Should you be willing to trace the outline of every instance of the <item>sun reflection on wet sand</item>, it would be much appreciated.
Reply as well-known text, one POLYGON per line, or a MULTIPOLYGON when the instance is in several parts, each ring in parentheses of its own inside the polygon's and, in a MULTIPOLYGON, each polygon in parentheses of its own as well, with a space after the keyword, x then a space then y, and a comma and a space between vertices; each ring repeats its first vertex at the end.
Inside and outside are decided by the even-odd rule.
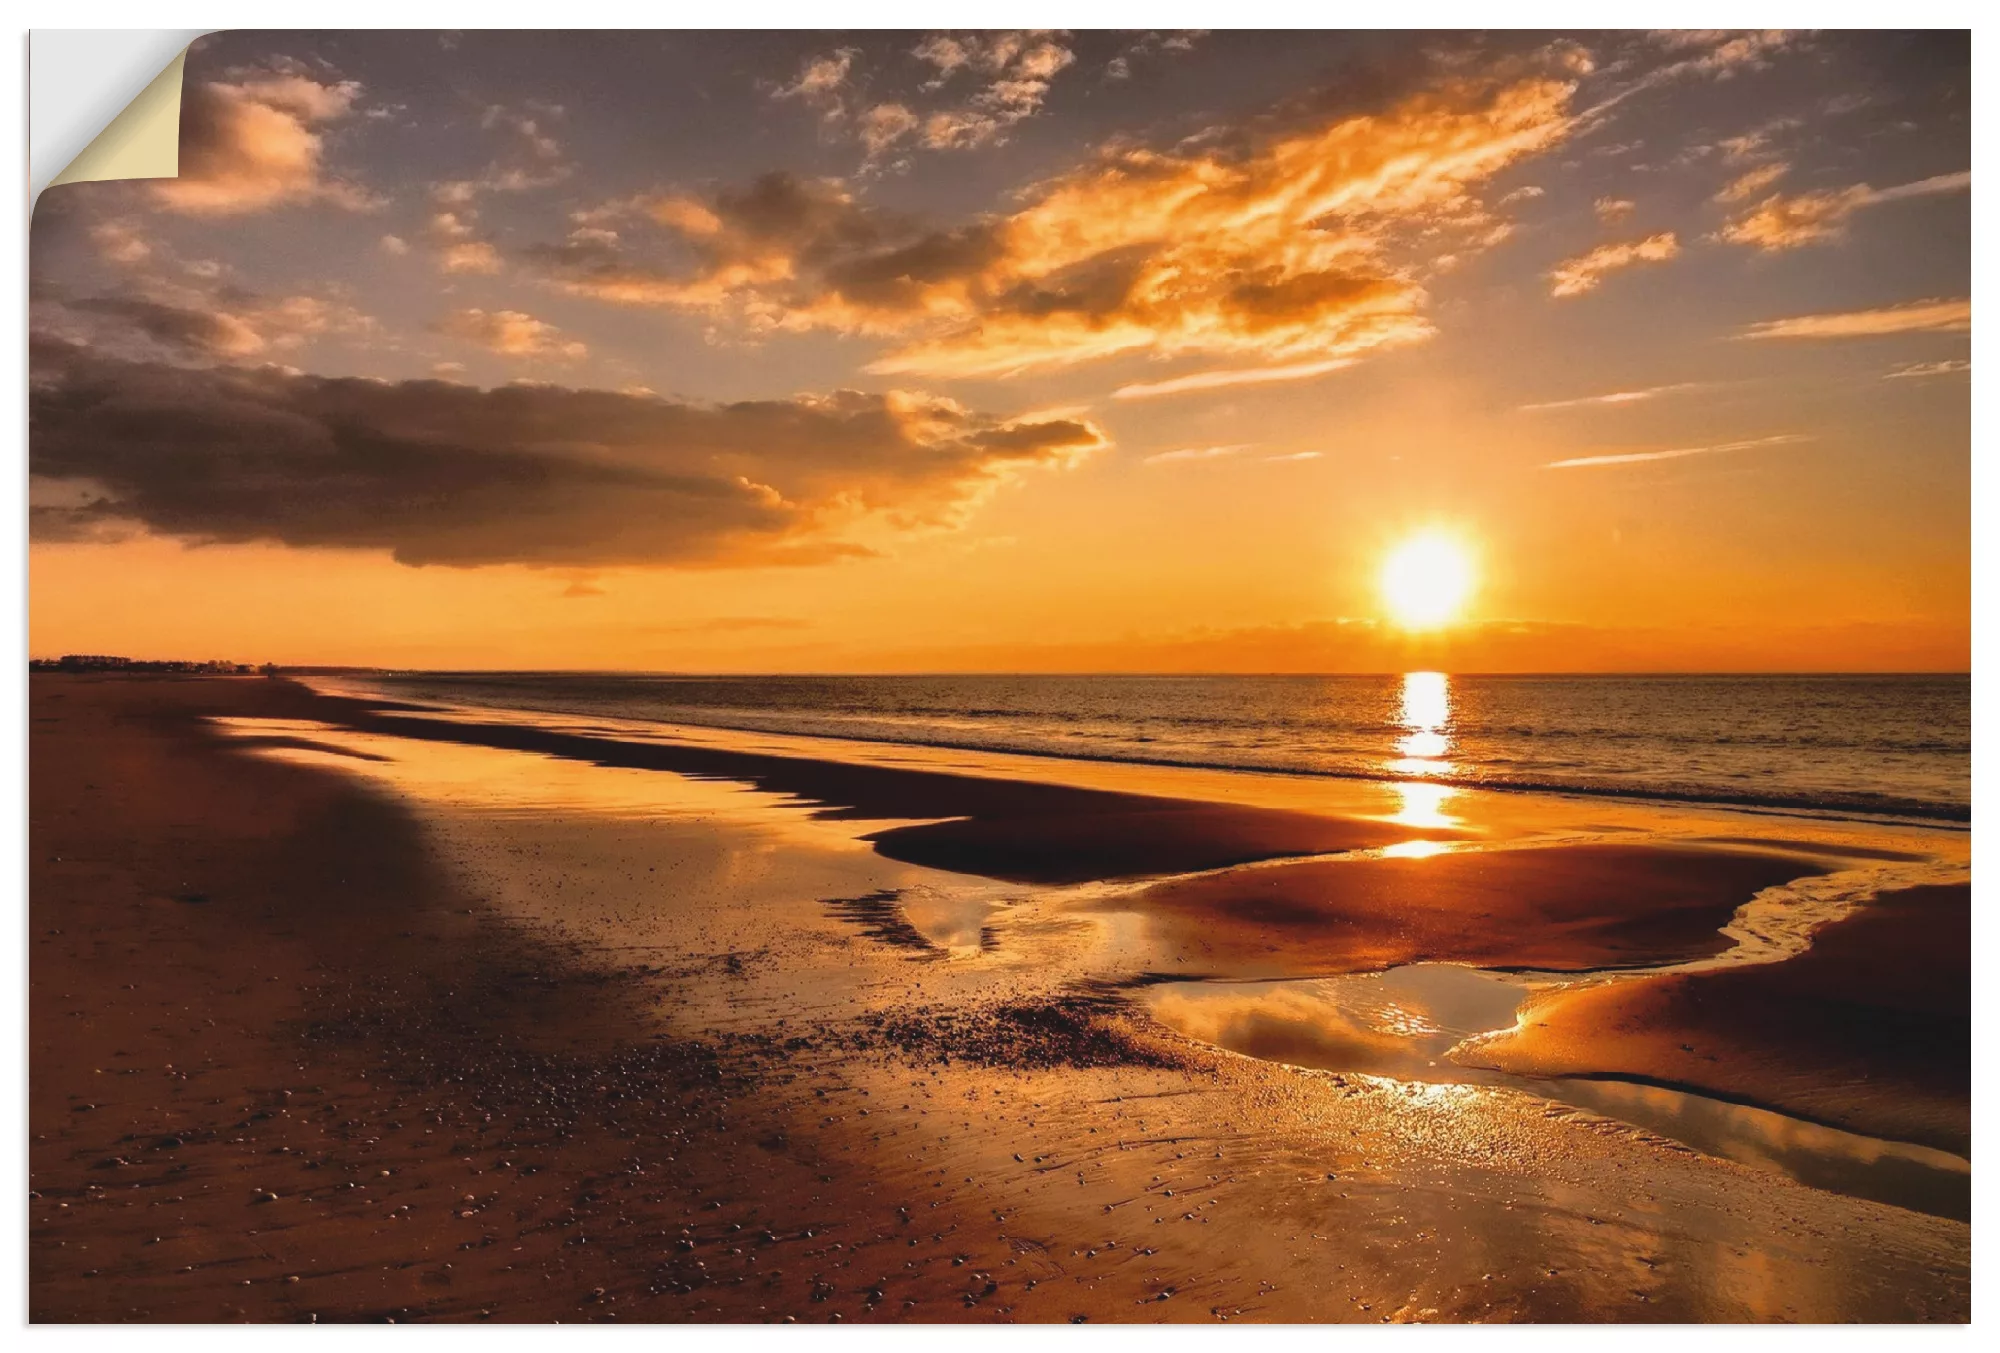
POLYGON ((1378 973, 1329 978, 1242 982, 1205 981, 1165 983, 1147 990, 1144 1003, 1154 1018, 1188 1036, 1256 1059, 1392 1080, 1410 1094, 1442 1102, 1477 1093, 1520 1091, 1670 1138, 1699 1151, 1789 1176, 1808 1185, 1946 1217, 1965 1219, 1969 1208, 1969 1162, 1948 1152, 1854 1133, 1666 1087, 1602 1079, 1518 1077, 1456 1059, 1484 1033, 1513 1024, 1523 998, 1549 979, 1441 964, 1414 964, 1378 973))
MULTIPOLYGON (((1701 1101, 1580 1084, 1573 1094, 1451 1062, 1462 1038, 1510 1021, 1534 979, 1439 964, 1412 965, 1342 983, 1158 982, 1180 957, 1150 958, 1134 1002, 1182 1033, 1278 1063, 1344 1069, 1342 1080, 1307 1079, 1308 1110, 1260 1124, 1269 1137, 1228 1131, 1182 1161, 1186 1141, 1241 1111, 1234 1082, 1219 1117, 1172 1072, 1172 1099, 1129 1094, 1108 1111, 1135 1147, 1109 1156, 1106 1181, 1078 1191, 1095 1219, 1145 1187, 1113 1172, 1141 1161, 1139 1135, 1174 1143, 1146 1171, 1200 1167, 1227 1176, 1242 1151, 1298 1153, 1314 1195, 1283 1194, 1297 1228, 1265 1225, 1272 1212, 1246 1170, 1240 1204, 1259 1219, 1230 1230, 1229 1204, 1163 1208, 1162 1233, 1179 1218, 1258 1254, 1259 1273, 1298 1291, 1321 1276, 1319 1254, 1292 1255, 1291 1232, 1410 1227, 1430 1246, 1435 1272, 1414 1291, 1405 1264, 1365 1281, 1351 1255, 1344 1276, 1381 1311, 1418 1319, 1621 1311, 1639 1288, 1673 1314, 1743 1312, 1868 1311, 1877 1290, 1842 1285, 1802 1298, 1797 1284, 1827 1271, 1785 1259, 1761 1284, 1760 1213, 1744 1197, 1819 1207, 1740 1174, 1720 1177, 1696 1155, 1663 1152, 1639 1133, 1603 1130, 1601 1115, 1688 1141, 1701 1131, 1777 1173, 1896 1202, 1926 1191, 1942 1215, 1966 1176, 1926 1160, 1844 1163, 1840 1155, 1898 1150, 1769 1115, 1771 1132, 1755 1141, 1729 1107, 1701 1101), (1464 1192, 1431 1183, 1465 1159, 1480 1185, 1464 1192), (1531 1288, 1489 1276, 1530 1274, 1531 1288), (1601 1224, 1617 1208, 1631 1224, 1601 1224)), ((257 740, 257 756, 319 764, 377 784, 415 808, 441 855, 496 912, 664 972, 656 1017, 664 1031, 758 1030, 920 1009, 980 1009, 1100 981, 1153 942, 1143 912, 1077 912, 1052 905, 1064 894, 936 872, 876 856, 861 835, 880 824, 817 815, 814 804, 740 784, 348 731, 318 723, 238 720, 220 727, 257 740), (831 903, 872 899, 939 953, 884 943, 831 903)), ((1049 763, 1041 773, 1127 787, 1225 790, 1265 803, 1404 809, 1395 820, 1417 828, 1463 822, 1486 841, 1569 823, 1562 803, 1412 779, 1365 786, 1049 763)), ((1084 1153, 1103 1143, 1103 1081, 1091 1079, 1071 1106, 1056 1071, 1035 1082, 1037 1132, 1059 1120, 1084 1153)), ((948 1178, 1003 1173, 1013 1148, 993 1118, 952 1143, 948 1178)), ((1591 831, 1627 818, 1657 831, 1741 832, 1735 818, 1590 804, 1591 831)), ((841 1074, 873 1080, 877 1105, 907 1090, 901 1065, 842 1063, 841 1074)), ((952 1076, 1015 1089, 1016 1069, 966 1067, 954 1056, 952 1076)), ((1449 748, 1449 688, 1440 676, 1429 717, 1449 748)), ((1866 1262, 1889 1274, 1906 1258, 1870 1236, 1866 1262)), ((1152 1072, 1089 1070, 1128 1090, 1152 1072)), ((825 752, 824 745, 759 736, 772 749, 825 752)), ((952 752, 950 770, 986 771, 987 759, 952 752)), ((917 752, 910 767, 944 769, 945 753, 917 752)), ((1426 855, 1433 843, 1403 842, 1382 855, 1426 855)))
MULTIPOLYGON (((1448 851, 1452 848, 1448 843, 1424 839, 1418 839, 1397 843, 1383 848, 1380 853, 1383 857, 1425 859, 1448 851)), ((1434 823, 1416 823, 1411 825, 1448 825, 1444 822, 1434 823)))

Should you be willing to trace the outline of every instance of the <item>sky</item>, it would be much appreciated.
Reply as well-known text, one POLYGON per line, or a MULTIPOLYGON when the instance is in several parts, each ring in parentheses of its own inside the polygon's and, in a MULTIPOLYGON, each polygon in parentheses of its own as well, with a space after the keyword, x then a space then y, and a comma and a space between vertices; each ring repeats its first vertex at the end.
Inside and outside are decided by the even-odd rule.
POLYGON ((1970 659, 1970 46, 1964 33, 975 32, 921 33, 224 33, 198 41, 187 60, 180 178, 49 189, 31 229, 30 650, 392 667, 772 671, 1967 670, 1970 659), (1412 631, 1384 608, 1382 561, 1415 536, 1448 538, 1471 560, 1477 584, 1455 622, 1412 631))

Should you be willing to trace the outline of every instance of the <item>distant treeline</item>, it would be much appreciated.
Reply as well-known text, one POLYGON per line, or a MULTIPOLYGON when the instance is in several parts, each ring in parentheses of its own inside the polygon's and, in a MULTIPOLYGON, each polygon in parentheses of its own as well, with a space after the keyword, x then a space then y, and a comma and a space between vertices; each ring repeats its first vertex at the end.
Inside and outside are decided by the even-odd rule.
POLYGON ((53 659, 30 659, 30 671, 159 673, 248 675, 260 672, 269 675, 276 671, 272 664, 257 665, 220 660, 138 660, 120 656, 72 654, 53 659))

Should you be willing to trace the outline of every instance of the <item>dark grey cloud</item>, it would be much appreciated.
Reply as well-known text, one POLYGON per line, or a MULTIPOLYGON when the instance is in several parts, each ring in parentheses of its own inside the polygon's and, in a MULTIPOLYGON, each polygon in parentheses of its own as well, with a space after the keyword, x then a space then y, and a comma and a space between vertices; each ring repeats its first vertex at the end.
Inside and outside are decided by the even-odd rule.
POLYGON ((68 309, 120 320, 145 337, 169 349, 218 356, 235 352, 243 341, 242 326, 227 314, 208 310, 199 310, 135 296, 108 295, 74 299, 67 302, 68 309))
POLYGON ((77 538, 122 525, 198 542, 275 542, 290 546, 385 550, 405 564, 581 566, 811 563, 867 551, 851 537, 870 522, 906 529, 950 524, 998 481, 1020 468, 1062 464, 1103 444, 1097 428, 1072 418, 1006 422, 928 396, 853 392, 718 405, 693 404, 647 394, 524 384, 482 389, 439 381, 327 378, 276 367, 189 368, 118 358, 46 336, 35 343, 31 384, 31 474, 44 485, 71 487, 67 505, 36 508, 32 525, 40 538, 77 538))

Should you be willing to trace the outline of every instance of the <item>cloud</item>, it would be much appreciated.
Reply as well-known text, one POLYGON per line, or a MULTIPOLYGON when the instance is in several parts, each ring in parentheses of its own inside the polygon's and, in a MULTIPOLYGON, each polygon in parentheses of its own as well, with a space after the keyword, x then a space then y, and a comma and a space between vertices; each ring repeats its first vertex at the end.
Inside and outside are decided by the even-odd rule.
POLYGON ((1694 148, 1694 153, 1703 154, 1719 151, 1725 163, 1739 164, 1772 157, 1774 138, 1781 134, 1797 131, 1805 125, 1801 119, 1793 116, 1778 116, 1735 136, 1723 138, 1712 145, 1701 145, 1694 148))
POLYGON ((490 311, 467 307, 447 315, 433 326, 437 332, 475 344, 497 354, 510 357, 543 358, 571 362, 580 360, 588 355, 588 347, 582 342, 565 337, 560 329, 523 312, 512 310, 490 311))
POLYGON ((1148 31, 1107 62, 1103 78, 1108 81, 1121 81, 1131 78, 1135 63, 1143 62, 1167 53, 1184 53, 1192 50, 1197 42, 1208 35, 1207 30, 1182 30, 1178 31, 1148 31))
POLYGON ((935 67, 938 75, 925 88, 934 89, 950 84, 960 70, 970 70, 988 81, 961 107, 939 111, 924 119, 921 131, 923 143, 931 149, 968 149, 997 142, 1009 128, 1039 112, 1055 76, 1075 62, 1073 53, 1051 34, 1035 31, 931 35, 911 54, 935 67))
POLYGON ((1939 361, 1906 364, 1885 374, 1884 379, 1919 378, 1970 373, 1971 361, 1963 359, 1948 359, 1939 361))
POLYGON ((1602 626, 1515 619, 1461 622, 1413 641, 1408 633, 1385 623, 1360 619, 1316 620, 1297 624, 1142 633, 1067 642, 915 645, 878 656, 874 670, 928 673, 951 671, 1308 674, 1408 671, 1414 663, 1433 670, 1520 673, 1852 671, 1967 671, 1971 661, 1970 619, 1964 611, 1940 620, 1851 621, 1828 624, 1768 615, 1749 623, 1690 624, 1661 621, 1602 626))
POLYGON ((1158 453, 1144 457, 1144 463, 1150 464, 1221 458, 1236 455, 1253 448, 1255 444, 1232 444, 1193 448, 1187 448, 1158 453))
POLYGON ((119 294, 85 296, 46 295, 36 300, 35 323, 38 330, 121 355, 176 360, 247 362, 292 352, 318 337, 365 337, 378 331, 376 321, 341 299, 304 295, 270 297, 232 286, 198 287, 146 276, 119 294))
POLYGON ((1971 305, 1969 299, 1936 298, 1860 311, 1825 313, 1778 319, 1751 324, 1739 332, 1738 337, 1753 339, 1818 339, 1864 337, 1926 332, 1941 333, 1965 333, 1970 331, 1971 305))
POLYGON ((718 405, 541 384, 482 389, 438 381, 329 378, 272 367, 190 369, 125 360, 45 337, 34 344, 30 473, 46 483, 90 486, 87 500, 34 513, 39 538, 87 538, 119 526, 195 542, 269 541, 295 547, 384 550, 408 565, 685 566, 805 564, 868 552, 864 537, 951 526, 999 483, 1030 467, 1062 467, 1106 444, 1089 422, 1000 420, 927 395, 845 393, 718 405))
POLYGON ((501 133, 507 144, 501 156, 489 165, 475 185, 478 190, 488 192, 518 192, 555 185, 574 172, 560 141, 548 130, 549 122, 564 117, 562 106, 532 100, 522 108, 491 104, 482 115, 481 128, 501 133))
POLYGON ((475 223, 477 215, 470 207, 455 211, 445 210, 433 212, 426 226, 425 241, 432 249, 437 268, 447 274, 493 275, 501 271, 502 263, 497 247, 481 237, 475 223))
MULTIPOLYGON (((1846 220, 1855 212, 1866 207, 1908 199, 1970 190, 1970 171, 1937 176, 1881 190, 1862 184, 1840 189, 1767 197, 1745 214, 1726 224, 1717 234, 1721 240, 1773 252, 1836 240, 1844 234, 1846 220)), ((1757 176, 1755 171, 1723 191, 1728 194, 1757 176)))
POLYGON ((1547 463, 1543 469, 1569 469, 1659 461, 1739 451, 1775 445, 1798 443, 1808 439, 1801 434, 1781 434, 1771 436, 1693 447, 1644 452, 1608 454, 1565 459, 1547 463))
POLYGON ((1777 54, 1801 42, 1807 35, 1783 30, 1667 30, 1653 35, 1658 44, 1677 59, 1653 73, 1657 79, 1673 79, 1694 75, 1726 79, 1743 72, 1765 69, 1777 54))
MULTIPOLYGON (((563 116, 562 106, 530 101, 525 111, 501 105, 489 105, 481 116, 481 128, 503 134, 508 148, 475 178, 440 181, 430 188, 432 212, 422 234, 438 269, 449 275, 493 275, 503 270, 500 251, 481 233, 478 204, 480 197, 496 193, 517 193, 552 186, 566 180, 574 170, 560 143, 544 129, 547 120, 563 116)), ((393 254, 407 248, 399 239, 396 247, 388 244, 384 242, 393 254)))
POLYGON ((1664 395, 1705 388, 1711 383, 1705 382, 1683 382, 1560 400, 1531 403, 1518 406, 1516 412, 1538 412, 1597 406, 1614 406, 1648 401, 1664 395))
POLYGON ((1768 68, 1781 53, 1810 41, 1810 34, 1786 31, 1664 30, 1646 34, 1635 47, 1604 68, 1604 74, 1632 74, 1631 79, 1579 115, 1579 122, 1591 130, 1604 125, 1607 115, 1624 102, 1649 91, 1688 80, 1728 81, 1739 75, 1768 68))
POLYGON ((1572 297, 1595 290, 1607 274, 1642 263, 1663 262, 1677 257, 1681 249, 1673 232, 1662 232, 1637 241, 1600 246, 1579 257, 1564 261, 1548 274, 1551 284, 1551 294, 1556 297, 1572 297))
POLYGON ((857 69, 862 51, 849 46, 807 59, 792 82, 766 87, 773 100, 795 101, 819 113, 823 135, 860 140, 870 167, 900 145, 939 151, 967 150, 1001 143, 1010 128, 1040 112, 1054 77, 1074 63, 1074 55, 1058 35, 1044 32, 996 31, 929 34, 905 55, 930 69, 929 77, 902 98, 868 104, 862 94, 876 79, 857 69), (933 96, 953 86, 957 94, 940 104, 933 96))
POLYGON ((917 114, 902 104, 884 103, 868 109, 858 120, 857 134, 870 158, 879 157, 904 138, 917 130, 922 123, 917 114))
POLYGON ((1629 200, 1603 197, 1596 200, 1593 205, 1594 212, 1599 220, 1607 224, 1619 223, 1631 216, 1636 209, 1636 204, 1629 200))
POLYGON ((807 60, 795 80, 771 89, 771 97, 780 101, 795 100, 817 110, 826 120, 837 120, 845 116, 845 90, 855 58, 860 54, 857 49, 845 48, 807 60))
POLYGON ((1957 171, 1873 192, 1869 200, 1871 205, 1924 196, 1969 191, 1971 184, 1971 171, 1957 171))
POLYGON ((1790 166, 1781 162, 1774 162, 1754 168, 1738 176, 1720 190, 1715 196, 1715 202, 1732 203, 1742 201, 1754 196, 1786 174, 1790 166))
POLYGON ((562 105, 531 101, 522 108, 490 104, 480 116, 480 127, 503 138, 502 150, 475 178, 446 180, 432 185, 430 198, 438 207, 469 210, 482 194, 517 193, 553 186, 566 180, 575 170, 559 140, 546 129, 549 121, 564 116, 562 105))
POLYGON ((1225 369, 1199 372, 1158 382, 1132 384, 1119 387, 1111 394, 1114 399, 1126 400, 1150 398, 1205 391, 1239 385, 1286 382, 1313 378, 1353 366, 1354 359, 1338 358, 1324 361, 1269 367, 1225 369))
POLYGON ((1267 366, 1327 363, 1420 340, 1431 333, 1417 257, 1490 248, 1507 234, 1476 194, 1493 174, 1565 136, 1570 82, 1533 76, 1481 82, 1456 78, 1376 112, 1223 130, 1165 151, 1121 144, 1028 189, 1009 212, 940 228, 864 204, 842 183, 774 173, 705 198, 670 193, 601 208, 618 219, 590 223, 600 234, 533 249, 529 259, 560 288, 610 301, 691 309, 765 332, 820 330, 879 336, 896 345, 868 366, 872 373, 976 377, 1069 366, 1126 354, 1236 360, 1267 366))
POLYGON ((221 216, 260 211, 277 206, 322 201, 353 210, 376 206, 375 200, 352 183, 326 176, 322 167, 323 136, 319 128, 348 116, 363 89, 353 81, 324 81, 288 67, 269 72, 239 74, 234 80, 190 84, 183 92, 178 178, 149 181, 151 195, 165 207, 182 214, 221 216))
POLYGON ((100 296, 74 299, 65 305, 73 313, 109 317, 129 327, 133 332, 171 351, 220 358, 240 358, 261 352, 268 345, 262 335, 241 318, 221 311, 195 309, 134 296, 100 296))
POLYGON ((152 246, 132 222, 105 219, 89 227, 88 234, 101 256, 112 262, 129 267, 149 261, 154 253, 152 246))

